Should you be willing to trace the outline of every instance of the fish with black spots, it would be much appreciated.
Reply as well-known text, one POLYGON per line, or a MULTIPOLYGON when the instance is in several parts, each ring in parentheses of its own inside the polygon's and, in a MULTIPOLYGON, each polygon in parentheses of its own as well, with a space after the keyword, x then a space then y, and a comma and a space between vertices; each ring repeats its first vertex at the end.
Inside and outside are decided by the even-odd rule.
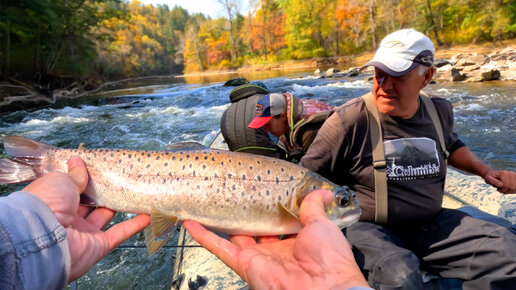
POLYGON ((301 228, 299 212, 301 202, 308 193, 317 189, 326 189, 334 192, 334 201, 325 209, 328 216, 341 228, 351 225, 359 219, 361 212, 355 193, 348 188, 339 186, 301 166, 277 159, 256 155, 219 150, 203 149, 164 151, 146 151, 115 149, 63 149, 18 136, 6 136, 3 141, 7 157, 0 160, 0 183, 9 184, 31 181, 51 171, 66 172, 68 159, 72 156, 78 156, 85 162, 90 178, 83 195, 89 203, 122 212, 151 214, 151 224, 145 231, 149 256, 159 249, 174 232, 175 227, 183 220, 194 220, 213 230, 230 234, 261 236, 282 235, 297 233, 301 228))

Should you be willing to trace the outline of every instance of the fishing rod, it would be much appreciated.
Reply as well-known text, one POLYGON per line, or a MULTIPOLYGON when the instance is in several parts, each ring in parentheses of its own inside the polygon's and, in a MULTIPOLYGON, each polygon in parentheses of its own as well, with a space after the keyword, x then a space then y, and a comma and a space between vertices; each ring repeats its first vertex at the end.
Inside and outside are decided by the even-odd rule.
POLYGON ((470 206, 475 207, 472 204, 452 194, 448 191, 445 190, 444 192, 444 196, 445 195, 457 202, 461 203, 461 204, 466 206, 470 206))
MULTIPOLYGON (((203 246, 197 245, 165 245, 161 248, 194 248, 201 247, 203 246)), ((123 249, 133 249, 146 248, 146 245, 123 245, 123 244, 121 245, 116 248, 123 249)))

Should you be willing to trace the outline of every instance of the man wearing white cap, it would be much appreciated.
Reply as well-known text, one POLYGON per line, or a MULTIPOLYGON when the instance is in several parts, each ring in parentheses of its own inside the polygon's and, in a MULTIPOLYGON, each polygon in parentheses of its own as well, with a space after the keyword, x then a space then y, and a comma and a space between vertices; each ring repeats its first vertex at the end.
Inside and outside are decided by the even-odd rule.
POLYGON ((509 289, 516 284, 516 238, 507 228, 474 218, 461 211, 442 208, 447 163, 459 169, 481 176, 486 182, 505 194, 516 193, 516 173, 508 171, 495 171, 480 160, 460 141, 454 130, 452 105, 446 99, 424 96, 420 91, 429 84, 435 71, 433 64, 433 44, 428 37, 412 29, 403 29, 386 36, 382 41, 373 59, 365 65, 375 67, 372 92, 344 104, 325 122, 308 151, 301 161, 301 165, 328 178, 337 184, 346 185, 354 189, 361 203, 362 215, 360 222, 346 229, 345 234, 352 245, 356 260, 371 287, 378 289, 424 289, 430 287, 430 283, 423 283, 421 270, 446 278, 457 278, 463 280, 462 289, 509 289))

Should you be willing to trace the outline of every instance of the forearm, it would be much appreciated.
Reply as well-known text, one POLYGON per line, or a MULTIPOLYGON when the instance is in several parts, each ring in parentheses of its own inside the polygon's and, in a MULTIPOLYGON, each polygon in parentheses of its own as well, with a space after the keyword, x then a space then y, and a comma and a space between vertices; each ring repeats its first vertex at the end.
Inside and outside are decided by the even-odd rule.
POLYGON ((457 149, 450 155, 448 160, 450 165, 456 168, 467 172, 473 174, 477 175, 483 178, 491 171, 494 170, 488 166, 468 149, 466 146, 464 146, 457 149))
POLYGON ((5 197, 0 198, 0 240, 1 244, 0 265, 0 284, 12 288, 19 288, 62 289, 67 283, 70 267, 70 258, 65 229, 59 223, 50 209, 37 197, 26 192, 17 192, 5 197))

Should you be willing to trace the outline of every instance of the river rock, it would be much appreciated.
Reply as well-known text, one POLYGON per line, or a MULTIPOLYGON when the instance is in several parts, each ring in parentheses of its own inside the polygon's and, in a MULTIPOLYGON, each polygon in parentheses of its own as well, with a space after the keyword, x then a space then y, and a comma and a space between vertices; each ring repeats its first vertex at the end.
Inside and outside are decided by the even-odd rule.
POLYGON ((330 69, 326 70, 325 75, 326 77, 330 77, 334 76, 334 74, 339 72, 339 70, 335 68, 328 68, 330 69))
POLYGON ((516 51, 513 47, 508 47, 485 55, 474 53, 469 54, 465 53, 460 53, 452 56, 447 64, 442 65, 442 61, 439 62, 440 67, 436 65, 436 73, 434 78, 440 81, 459 81, 476 82, 498 80, 516 80, 516 51))
POLYGON ((434 58, 434 66, 437 68, 439 68, 449 65, 453 64, 448 60, 440 58, 436 58, 435 60, 434 58))
POLYGON ((466 79, 467 77, 466 75, 462 74, 461 73, 457 68, 451 67, 439 77, 440 82, 441 81, 462 81, 466 79))
POLYGON ((489 62, 489 57, 486 55, 477 55, 471 54, 473 55, 467 55, 460 57, 455 65, 455 66, 462 67, 474 65, 480 66, 484 64, 489 62))
POLYGON ((496 80, 500 79, 500 77, 501 75, 499 70, 495 69, 490 69, 492 70, 482 71, 481 73, 483 82, 484 81, 496 80))
POLYGON ((484 70, 486 69, 482 70, 478 70, 471 72, 466 80, 468 82, 475 82, 486 81, 499 80, 501 75, 499 70, 495 69, 490 69, 484 70))
POLYGON ((350 77, 354 77, 359 75, 360 73, 359 69, 355 68, 352 68, 347 71, 347 76, 350 77))
POLYGON ((514 68, 501 72, 501 75, 500 80, 507 81, 516 81, 516 68, 514 68))
POLYGON ((249 81, 247 79, 243 78, 235 78, 227 81, 222 85, 225 86, 238 86, 243 85, 249 83, 249 81))

